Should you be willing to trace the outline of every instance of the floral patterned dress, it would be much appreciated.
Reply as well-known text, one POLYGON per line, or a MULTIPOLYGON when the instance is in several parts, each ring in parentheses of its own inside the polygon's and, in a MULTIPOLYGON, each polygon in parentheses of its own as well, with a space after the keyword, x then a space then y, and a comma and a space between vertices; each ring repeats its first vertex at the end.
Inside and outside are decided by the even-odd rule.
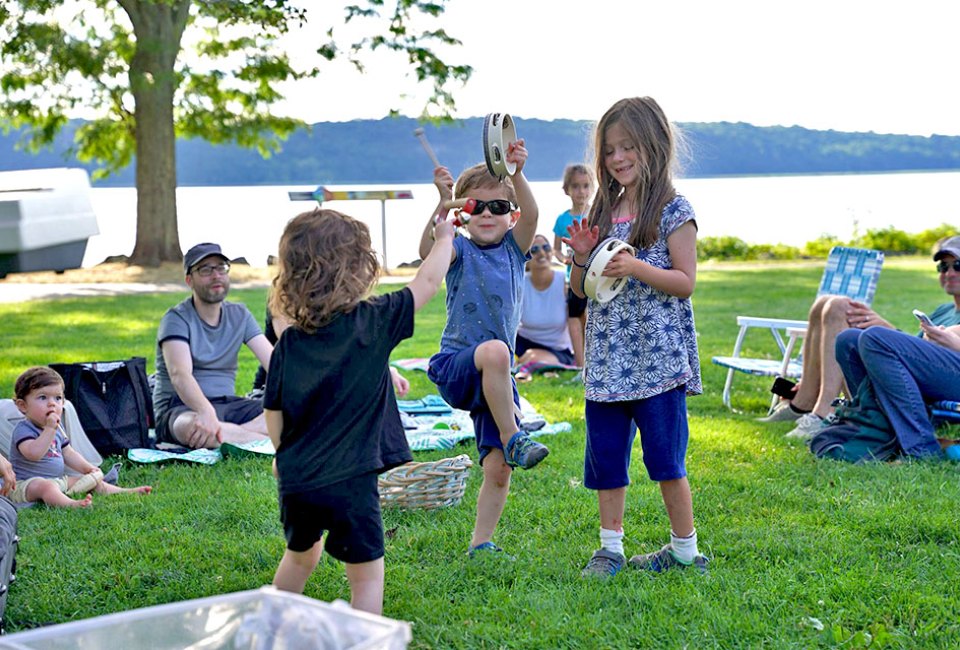
MULTIPOLYGON (((590 299, 586 328, 585 399, 602 402, 609 402, 645 399, 685 384, 688 396, 703 393, 692 304, 690 298, 679 298, 654 288, 634 278, 629 278, 626 287, 615 297, 604 305, 590 299)), ((667 246, 667 238, 687 221, 695 221, 694 210, 685 198, 678 195, 663 209, 657 241, 649 248, 637 251, 636 257, 658 268, 671 269, 672 263, 667 246)), ((609 235, 625 241, 629 238, 631 221, 613 225, 609 235)))

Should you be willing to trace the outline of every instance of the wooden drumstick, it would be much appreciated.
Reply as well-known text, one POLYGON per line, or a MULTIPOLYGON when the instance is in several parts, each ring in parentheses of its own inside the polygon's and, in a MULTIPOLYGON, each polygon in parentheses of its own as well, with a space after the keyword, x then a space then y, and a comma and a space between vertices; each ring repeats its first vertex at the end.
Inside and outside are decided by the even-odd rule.
POLYGON ((435 153, 429 143, 427 139, 423 128, 418 127, 414 132, 414 134, 420 141, 424 149, 432 161, 435 167, 440 167, 441 165, 435 153))

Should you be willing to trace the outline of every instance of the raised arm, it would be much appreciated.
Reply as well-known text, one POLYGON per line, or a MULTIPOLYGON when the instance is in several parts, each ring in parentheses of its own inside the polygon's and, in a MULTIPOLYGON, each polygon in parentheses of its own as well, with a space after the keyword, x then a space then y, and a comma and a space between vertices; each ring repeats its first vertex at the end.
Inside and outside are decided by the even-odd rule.
POLYGON ((506 161, 517 163, 516 173, 511 177, 520 211, 520 217, 513 229, 513 236, 518 245, 524 252, 528 251, 536 234, 539 213, 537 204, 530 185, 522 171, 529 156, 523 138, 509 144, 506 156, 506 161))
POLYGON ((570 247, 572 252, 571 256, 572 264, 570 280, 570 287, 577 296, 582 298, 586 295, 582 292, 583 276, 590 254, 599 241, 599 227, 588 228, 588 219, 574 219, 572 224, 568 228, 569 237, 561 239, 570 247))
POLYGON ((453 259, 453 246, 454 226, 451 219, 443 219, 433 228, 431 249, 420 266, 413 280, 409 283, 408 287, 413 294, 415 309, 418 310, 423 306, 436 294, 453 259))
POLYGON ((447 168, 441 166, 434 169, 434 185, 438 188, 439 199, 437 207, 431 215, 424 227, 421 237, 419 249, 420 260, 425 260, 433 248, 434 227, 438 222, 446 220, 449 211, 444 205, 446 201, 452 199, 454 182, 453 176, 447 168))

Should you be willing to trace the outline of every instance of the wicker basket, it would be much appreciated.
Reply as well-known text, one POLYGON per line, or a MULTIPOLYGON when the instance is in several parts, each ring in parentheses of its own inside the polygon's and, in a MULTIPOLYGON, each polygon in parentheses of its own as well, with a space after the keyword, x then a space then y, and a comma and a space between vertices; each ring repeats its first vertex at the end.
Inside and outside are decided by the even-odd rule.
POLYGON ((427 462, 410 462, 390 470, 379 476, 378 484, 382 508, 421 509, 432 509, 457 505, 464 495, 466 482, 472 462, 468 456, 464 454, 456 457, 427 462))

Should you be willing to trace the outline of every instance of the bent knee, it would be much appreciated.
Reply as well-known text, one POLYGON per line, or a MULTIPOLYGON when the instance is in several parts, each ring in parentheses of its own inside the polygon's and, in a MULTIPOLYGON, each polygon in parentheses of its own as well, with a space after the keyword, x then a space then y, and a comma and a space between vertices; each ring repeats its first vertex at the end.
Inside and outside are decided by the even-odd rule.
POLYGON ((824 319, 841 319, 846 320, 847 313, 851 304, 851 299, 844 296, 837 296, 829 295, 822 297, 823 301, 822 312, 824 319))
POLYGON ((512 366, 512 362, 510 350, 505 343, 499 340, 491 340, 478 345, 475 352, 474 357, 477 368, 481 370, 509 370, 512 366))

